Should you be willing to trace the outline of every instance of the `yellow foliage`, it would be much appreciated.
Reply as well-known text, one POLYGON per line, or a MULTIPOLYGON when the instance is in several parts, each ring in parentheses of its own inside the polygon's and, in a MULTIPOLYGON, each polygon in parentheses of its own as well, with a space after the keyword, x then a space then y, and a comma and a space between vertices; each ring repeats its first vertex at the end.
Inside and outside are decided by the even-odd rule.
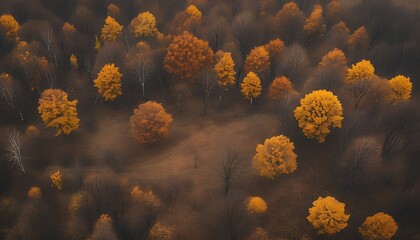
POLYGON ((73 194, 71 197, 68 209, 69 209, 70 214, 74 214, 80 209, 82 202, 83 198, 83 194, 80 192, 73 194))
POLYGON ((106 17, 105 23, 102 29, 101 34, 102 41, 107 41, 112 42, 116 40, 121 34, 122 32, 123 26, 118 23, 113 17, 109 16, 106 17))
POLYGON ((270 65, 270 58, 269 54, 265 48, 261 46, 260 47, 256 47, 253 49, 251 51, 246 58, 244 69, 245 69, 245 72, 251 72, 258 73, 256 74, 262 73, 269 69, 270 65))
POLYGON ((333 68, 337 69, 346 67, 347 63, 347 61, 344 53, 342 50, 335 48, 333 50, 324 55, 320 63, 319 64, 320 67, 329 68, 333 67, 333 68))
POLYGON ((345 213, 345 204, 338 201, 333 197, 328 196, 324 198, 320 197, 315 201, 313 203, 313 207, 309 209, 309 215, 307 218, 308 220, 317 231, 318 229, 318 234, 326 234, 331 235, 336 233, 347 227, 350 215, 345 213))
POLYGON ((134 110, 134 115, 130 117, 131 129, 133 134, 140 143, 153 142, 160 140, 168 134, 170 126, 173 120, 172 116, 166 112, 162 105, 156 102, 152 101, 145 102, 147 103, 140 104, 138 108, 134 110))
POLYGON ((188 28, 195 24, 200 23, 202 20, 202 14, 200 10, 194 5, 189 5, 184 11, 176 15, 175 19, 173 20, 176 22, 177 26, 177 31, 180 32, 187 30, 188 30, 188 28))
POLYGON ((151 13, 147 11, 148 12, 143 12, 138 14, 131 22, 130 24, 130 28, 133 32, 136 38, 137 37, 150 37, 155 36, 158 34, 158 30, 156 27, 156 20, 155 16, 151 13))
POLYGON ((138 186, 136 185, 132 187, 131 192, 131 197, 135 200, 143 203, 149 205, 158 205, 158 202, 153 192, 149 190, 150 191, 144 191, 138 186))
POLYGON ((339 19, 341 5, 339 1, 337 0, 333 0, 327 5, 326 10, 326 15, 329 20, 330 18, 330 21, 335 22, 339 19))
POLYGON ((354 33, 349 36, 347 43, 351 49, 357 49, 366 48, 369 42, 369 35, 365 27, 363 26, 354 31, 354 33))
POLYGON ((412 90, 412 83, 409 78, 402 75, 399 75, 389 80, 389 85, 392 91, 391 97, 394 102, 399 101, 406 101, 410 99, 412 90))
POLYGON ((215 70, 219 86, 225 89, 226 89, 230 86, 234 85, 235 81, 235 73, 236 75, 235 68, 235 64, 233 60, 230 52, 225 52, 222 56, 216 65, 215 64, 214 70, 215 70))
POLYGON ((318 90, 306 95, 303 99, 300 100, 300 105, 294 111, 294 115, 298 123, 299 127, 303 129, 303 132, 306 137, 315 139, 321 143, 325 141, 325 137, 330 133, 329 126, 341 128, 341 122, 343 119, 343 109, 341 104, 337 97, 332 92, 325 90, 318 90))
POLYGON ((77 70, 78 68, 78 62, 77 57, 73 54, 71 54, 70 59, 69 59, 71 67, 73 70, 77 70))
POLYGON ((121 79, 123 75, 119 72, 119 67, 116 67, 115 64, 106 64, 98 74, 97 78, 94 81, 94 86, 99 89, 98 90, 99 94, 104 97, 105 101, 111 101, 115 100, 118 96, 122 95, 122 83, 121 79))
POLYGON ((28 192, 28 197, 31 199, 39 199, 42 195, 41 189, 38 187, 33 186, 33 187, 30 188, 28 192))
POLYGON ((58 170, 50 174, 51 185, 56 188, 58 189, 56 190, 61 190, 62 188, 62 175, 60 171, 61 170, 58 170))
POLYGON ((272 61, 273 61, 281 54, 284 49, 285 46, 283 41, 278 38, 273 40, 272 40, 263 47, 268 51, 268 52, 272 61))
POLYGON ((314 9, 308 18, 305 20, 304 29, 310 37, 321 36, 326 32, 326 26, 325 21, 322 14, 323 14, 323 10, 321 6, 322 5, 315 5, 314 9))
POLYGON ((67 135, 74 130, 78 129, 80 120, 77 115, 77 111, 76 107, 78 100, 69 101, 67 93, 59 89, 47 89, 43 91, 39 103, 38 110, 40 114, 42 119, 46 125, 46 127, 54 127, 57 129, 56 136, 63 134, 67 135))
POLYGON ((347 83, 352 84, 359 82, 366 81, 372 81, 375 75, 375 69, 371 62, 367 60, 363 60, 353 65, 352 66, 352 67, 347 70, 347 75, 346 79, 347 83))
POLYGON ((196 37, 192 34, 187 32, 182 33, 184 34, 179 35, 174 38, 172 43, 168 46, 166 54, 164 60, 164 67, 166 71, 170 73, 178 76, 184 79, 193 77, 206 65, 213 63, 213 51, 209 48, 208 43, 196 37))
POLYGON ((149 232, 149 239, 152 240, 172 240, 174 239, 173 228, 169 227, 164 225, 159 222, 158 222, 153 225, 149 232))
POLYGON ((262 176, 272 179, 278 174, 286 174, 294 172, 297 168, 297 164, 296 160, 297 156, 294 152, 294 145, 287 136, 280 135, 265 140, 263 145, 259 143, 256 149, 256 154, 253 159, 253 166, 259 173, 262 176))
POLYGON ((291 82, 287 77, 283 76, 281 77, 276 77, 271 84, 269 88, 269 95, 273 100, 277 100, 281 99, 285 96, 290 93, 295 93, 295 90, 294 90, 291 82))
POLYGON ((252 105, 252 99, 257 98, 261 93, 262 89, 261 82, 259 78, 255 73, 251 72, 249 72, 241 84, 241 92, 245 99, 250 100, 252 105))
POLYGON ((384 240, 390 240, 395 234, 398 228, 398 226, 394 219, 389 215, 383 212, 379 212, 372 216, 367 217, 365 221, 359 229, 363 239, 370 240, 375 240, 379 239, 384 240))
POLYGON ((267 208, 267 203, 265 202, 263 198, 256 196, 254 197, 250 197, 248 201, 247 208, 248 211, 252 213, 256 213, 258 214, 266 212, 268 207, 267 208))
POLYGON ((107 6, 107 11, 108 15, 114 18, 116 18, 120 15, 120 11, 119 7, 112 3, 107 6))
POLYGON ((16 43, 18 43, 20 39, 18 33, 19 29, 20 31, 20 26, 19 24, 12 15, 8 14, 5 14, 0 16, 0 28, 1 30, 5 35, 9 41, 13 41, 16 43))

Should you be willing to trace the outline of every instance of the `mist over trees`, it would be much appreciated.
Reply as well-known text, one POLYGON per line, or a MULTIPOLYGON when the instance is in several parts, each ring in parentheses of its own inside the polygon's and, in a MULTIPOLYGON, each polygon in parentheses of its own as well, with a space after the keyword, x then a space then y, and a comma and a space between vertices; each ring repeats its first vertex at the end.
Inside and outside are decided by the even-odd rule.
POLYGON ((420 116, 419 112, 420 46, 420 3, 415 0, 400 1, 394 0, 169 0, 2 0, 0 4, 0 135, 0 224, 0 238, 14 240, 84 239, 97 240, 188 240, 373 239, 419 239, 420 185, 420 116))

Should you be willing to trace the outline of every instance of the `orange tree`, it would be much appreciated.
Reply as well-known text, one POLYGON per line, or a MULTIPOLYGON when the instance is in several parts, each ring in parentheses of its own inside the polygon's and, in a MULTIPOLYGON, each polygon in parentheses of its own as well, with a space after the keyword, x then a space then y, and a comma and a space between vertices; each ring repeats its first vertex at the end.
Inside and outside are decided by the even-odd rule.
POLYGON ((359 229, 363 239, 370 240, 375 240, 379 239, 384 240, 388 240, 392 238, 395 234, 398 228, 398 226, 394 219, 389 215, 383 212, 379 212, 372 216, 367 217, 365 221, 359 229))
POLYGON ((162 105, 153 101, 149 101, 142 104, 140 104, 138 108, 134 110, 134 115, 130 117, 131 129, 134 136, 137 140, 141 143, 155 142, 160 140, 164 137, 169 133, 169 128, 173 120, 172 116, 166 112, 162 105))
POLYGON ((63 134, 67 135, 74 130, 78 129, 80 120, 77 115, 77 110, 76 108, 77 100, 69 101, 67 93, 59 89, 47 89, 43 91, 43 92, 39 100, 38 110, 40 114, 42 119, 47 127, 54 127, 57 129, 56 136, 63 134))
POLYGON ((148 12, 143 12, 138 14, 131 22, 129 27, 134 34, 135 37, 153 37, 157 35, 158 34, 158 30, 156 27, 156 20, 155 16, 151 13, 147 11, 148 12))
POLYGON ((190 78, 195 77, 198 72, 204 67, 209 64, 213 63, 213 51, 209 48, 208 43, 196 37, 192 34, 188 32, 184 32, 184 33, 173 38, 173 42, 168 46, 166 54, 164 58, 164 69, 168 72, 175 75, 180 77, 182 79, 186 79, 190 78))
POLYGON ((287 77, 283 76, 282 77, 278 77, 274 79, 269 88, 269 96, 274 100, 279 100, 286 96, 287 94, 291 93, 295 93, 295 90, 294 90, 291 82, 287 77))
POLYGON ((294 110, 294 114, 300 128, 302 128, 305 136, 316 139, 321 143, 325 141, 325 137, 330 133, 329 126, 341 128, 343 109, 341 104, 337 97, 332 92, 324 90, 318 90, 306 95, 303 99, 300 100, 300 105, 294 110))
POLYGON ((101 34, 102 41, 107 42, 105 41, 113 42, 120 36, 122 32, 123 26, 118 23, 115 19, 109 16, 108 16, 105 21, 105 23, 102 29, 101 34))
POLYGON ((119 95, 122 95, 122 84, 121 79, 123 75, 119 72, 119 68, 114 65, 115 64, 106 64, 98 74, 97 78, 94 81, 94 86, 99 89, 98 90, 99 94, 104 97, 106 101, 112 101, 116 99, 119 95))
POLYGON ((259 74, 263 73, 269 69, 270 67, 270 56, 268 52, 264 47, 260 46, 260 47, 253 48, 247 57, 246 58, 244 67, 246 72, 253 72, 257 74, 259 74))
POLYGON ((5 14, 0 16, 0 29, 9 41, 12 41, 16 43, 19 42, 20 38, 19 39, 18 31, 20 30, 20 26, 19 24, 12 15, 9 14, 5 14))
POLYGON ((255 73, 251 72, 249 72, 241 84, 241 92, 245 99, 250 100, 251 104, 252 104, 254 98, 256 98, 261 95, 262 88, 260 79, 255 73))

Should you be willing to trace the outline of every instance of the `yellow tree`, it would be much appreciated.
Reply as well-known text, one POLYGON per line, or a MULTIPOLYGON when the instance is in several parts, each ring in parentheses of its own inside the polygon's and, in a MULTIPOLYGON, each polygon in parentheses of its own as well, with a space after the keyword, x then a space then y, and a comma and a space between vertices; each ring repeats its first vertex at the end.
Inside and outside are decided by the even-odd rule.
POLYGON ((261 95, 262 88, 260 79, 255 73, 251 72, 249 72, 241 84, 241 92, 245 99, 250 100, 251 104, 252 104, 254 98, 256 98, 261 95))
POLYGON ((279 100, 286 96, 287 94, 291 94, 295 93, 295 90, 294 90, 291 82, 287 77, 283 76, 281 77, 276 77, 271 84, 269 88, 269 96, 274 100, 279 100))
POLYGON ((61 170, 56 170, 56 171, 50 174, 51 186, 55 187, 57 190, 61 190, 62 188, 62 175, 60 171, 61 170))
POLYGON ((200 23, 202 20, 202 14, 200 10, 194 5, 189 5, 184 11, 180 13, 175 16, 175 22, 177 25, 177 31, 180 32, 187 30, 194 25, 200 23))
POLYGON ((149 232, 149 239, 152 240, 171 240, 175 239, 174 237, 173 228, 164 225, 159 222, 158 222, 153 225, 149 232))
POLYGON ((263 198, 256 196, 254 197, 249 197, 247 206, 247 210, 252 213, 256 213, 258 214, 266 212, 268 207, 267 208, 267 204, 263 198))
POLYGON ((148 12, 143 12, 138 14, 131 22, 129 27, 132 31, 134 34, 134 36, 139 38, 142 37, 153 37, 157 35, 158 34, 158 30, 156 27, 156 20, 155 16, 151 13, 147 11, 148 12))
POLYGON ((190 33, 184 31, 184 33, 173 38, 173 42, 168 46, 166 54, 164 60, 164 67, 166 71, 170 73, 178 76, 182 79, 186 79, 190 78, 195 77, 198 72, 204 67, 209 64, 213 63, 213 51, 209 48, 208 43, 196 37, 190 33))
POLYGON ((247 73, 249 72, 253 72, 257 74, 259 74, 263 73, 269 69, 270 67, 270 57, 268 52, 264 47, 260 46, 253 49, 251 51, 247 57, 246 56, 245 64, 244 68, 247 73))
POLYGON ((5 14, 0 16, 0 29, 6 37, 8 40, 13 42, 18 43, 20 39, 18 33, 19 29, 20 31, 20 26, 19 24, 12 15, 8 14, 5 14))
POLYGON ((325 34, 326 30, 326 26, 325 21, 322 14, 323 14, 323 8, 319 5, 315 5, 314 9, 310 15, 305 21, 304 27, 303 28, 307 35, 310 41, 314 40, 316 38, 321 37, 325 34))
POLYGON ((256 150, 256 154, 253 159, 253 166, 259 173, 262 176, 272 179, 279 174, 286 174, 294 172, 297 168, 297 164, 296 160, 297 156, 294 152, 294 145, 287 136, 280 135, 265 140, 263 144, 258 144, 256 150))
POLYGON ((117 67, 113 64, 106 64, 98 74, 97 78, 94 81, 94 86, 98 88, 98 92, 103 96, 106 101, 111 101, 115 100, 118 96, 122 95, 122 84, 121 79, 123 75, 119 72, 119 68, 117 67))
POLYGON ((391 98, 394 102, 399 101, 406 101, 410 99, 412 90, 412 83, 409 78, 402 75, 399 75, 388 81, 390 87, 392 91, 391 98))
POLYGON ((355 108, 359 106, 368 93, 373 81, 375 78, 375 69, 371 62, 367 60, 363 60, 353 65, 347 71, 346 82, 350 91, 352 95, 355 108))
POLYGON ((324 142, 326 137, 330 132, 329 127, 336 127, 341 128, 341 123, 343 119, 343 109, 341 104, 337 97, 332 92, 324 90, 317 90, 307 95, 302 99, 300 101, 300 105, 294 111, 294 115, 298 123, 299 127, 303 129, 303 132, 306 137, 315 139, 320 143, 324 142))
POLYGON ((348 45, 351 50, 361 49, 365 49, 368 47, 369 43, 369 35, 365 27, 363 26, 352 32, 354 33, 350 35, 347 42, 348 45))
POLYGON ((107 42, 105 41, 113 42, 120 36, 122 32, 123 26, 118 23, 115 19, 110 16, 107 16, 105 23, 102 29, 101 34, 102 41, 107 42))
POLYGON ((379 212, 372 216, 367 217, 365 221, 359 229, 363 239, 368 240, 379 240, 377 239, 386 240, 390 240, 395 234, 397 232, 398 226, 394 219, 389 215, 383 212, 379 212))
POLYGON ((77 70, 78 68, 78 62, 77 57, 73 54, 71 54, 69 59, 72 70, 77 70))
POLYGON ((318 234, 326 234, 331 235, 336 233, 342 230, 347 227, 350 214, 345 214, 345 204, 340 202, 333 197, 329 196, 324 198, 320 197, 315 201, 313 203, 313 207, 309 209, 309 215, 307 218, 308 220, 317 231, 318 229, 318 234))
POLYGON ((221 108, 222 100, 222 96, 223 90, 228 90, 229 87, 234 85, 235 83, 235 65, 234 61, 230 52, 225 52, 227 53, 221 53, 222 55, 216 64, 214 68, 216 75, 218 83, 221 89, 220 91, 219 102, 221 108))
POLYGON ((43 92, 39 100, 38 110, 40 114, 42 119, 47 127, 53 127, 57 129, 56 136, 63 134, 67 135, 74 130, 78 129, 80 121, 77 115, 77 111, 76 107, 78 100, 69 101, 67 93, 59 89, 47 89, 43 91, 43 92))
POLYGON ((155 142, 160 140, 164 137, 169 133, 169 128, 173 120, 172 116, 166 112, 162 105, 156 102, 152 101, 145 102, 147 103, 140 104, 138 108, 134 110, 134 115, 130 117, 131 129, 134 136, 137 140, 141 143, 155 142))

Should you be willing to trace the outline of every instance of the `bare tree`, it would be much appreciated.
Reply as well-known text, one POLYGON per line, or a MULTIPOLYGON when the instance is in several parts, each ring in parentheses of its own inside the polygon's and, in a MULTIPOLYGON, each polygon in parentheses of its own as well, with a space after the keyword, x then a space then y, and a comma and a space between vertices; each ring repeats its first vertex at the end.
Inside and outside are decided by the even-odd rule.
POLYGON ((286 49, 283 56, 278 65, 277 71, 279 76, 283 75, 289 78, 295 88, 299 88, 304 80, 306 78, 309 66, 309 60, 305 49, 298 45, 293 45, 286 49))
POLYGON ((240 172, 242 165, 242 160, 236 151, 229 148, 228 147, 225 158, 222 160, 218 169, 218 173, 219 175, 222 179, 224 186, 224 195, 226 196, 228 193, 232 183, 238 176, 240 172))
POLYGON ((217 82, 214 71, 211 69, 206 69, 202 71, 201 77, 201 81, 203 93, 203 114, 206 115, 208 106, 209 106, 210 100, 211 95, 213 90, 217 83, 217 82))
POLYGON ((226 35, 226 21, 224 18, 220 18, 209 22, 210 23, 208 31, 208 38, 210 47, 215 51, 221 49, 225 41, 226 35))
POLYGON ((8 140, 8 145, 6 149, 7 152, 5 156, 7 159, 11 167, 16 167, 23 173, 25 173, 25 169, 23 165, 23 160, 21 152, 21 146, 20 135, 18 131, 14 129, 9 135, 8 140))
POLYGON ((137 83, 141 86, 142 94, 143 98, 147 101, 146 85, 147 80, 151 77, 152 68, 150 60, 149 61, 150 56, 144 52, 140 52, 142 53, 136 55, 133 62, 132 67, 133 71, 136 76, 135 80, 136 79, 137 83))
POLYGON ((89 81, 91 85, 92 86, 93 86, 92 71, 93 65, 93 61, 94 61, 92 57, 88 55, 84 57, 84 66, 87 73, 88 73, 89 81))
POLYGON ((39 31, 43 44, 45 45, 50 56, 50 58, 52 58, 54 62, 56 67, 58 66, 58 61, 57 50, 55 47, 55 39, 54 32, 50 24, 45 24, 45 25, 41 27, 39 31))
POLYGON ((239 43, 239 48, 243 58, 245 58, 246 54, 249 52, 252 47, 252 45, 255 41, 255 36, 254 32, 255 28, 255 17, 252 13, 248 12, 243 12, 239 14, 233 19, 232 25, 232 29, 235 37, 239 43))
POLYGON ((22 112, 17 108, 16 103, 16 99, 23 94, 17 82, 13 80, 10 76, 5 74, 1 74, 0 77, 0 93, 2 97, 8 106, 16 111, 19 115, 22 122, 24 121, 24 118, 22 112))

